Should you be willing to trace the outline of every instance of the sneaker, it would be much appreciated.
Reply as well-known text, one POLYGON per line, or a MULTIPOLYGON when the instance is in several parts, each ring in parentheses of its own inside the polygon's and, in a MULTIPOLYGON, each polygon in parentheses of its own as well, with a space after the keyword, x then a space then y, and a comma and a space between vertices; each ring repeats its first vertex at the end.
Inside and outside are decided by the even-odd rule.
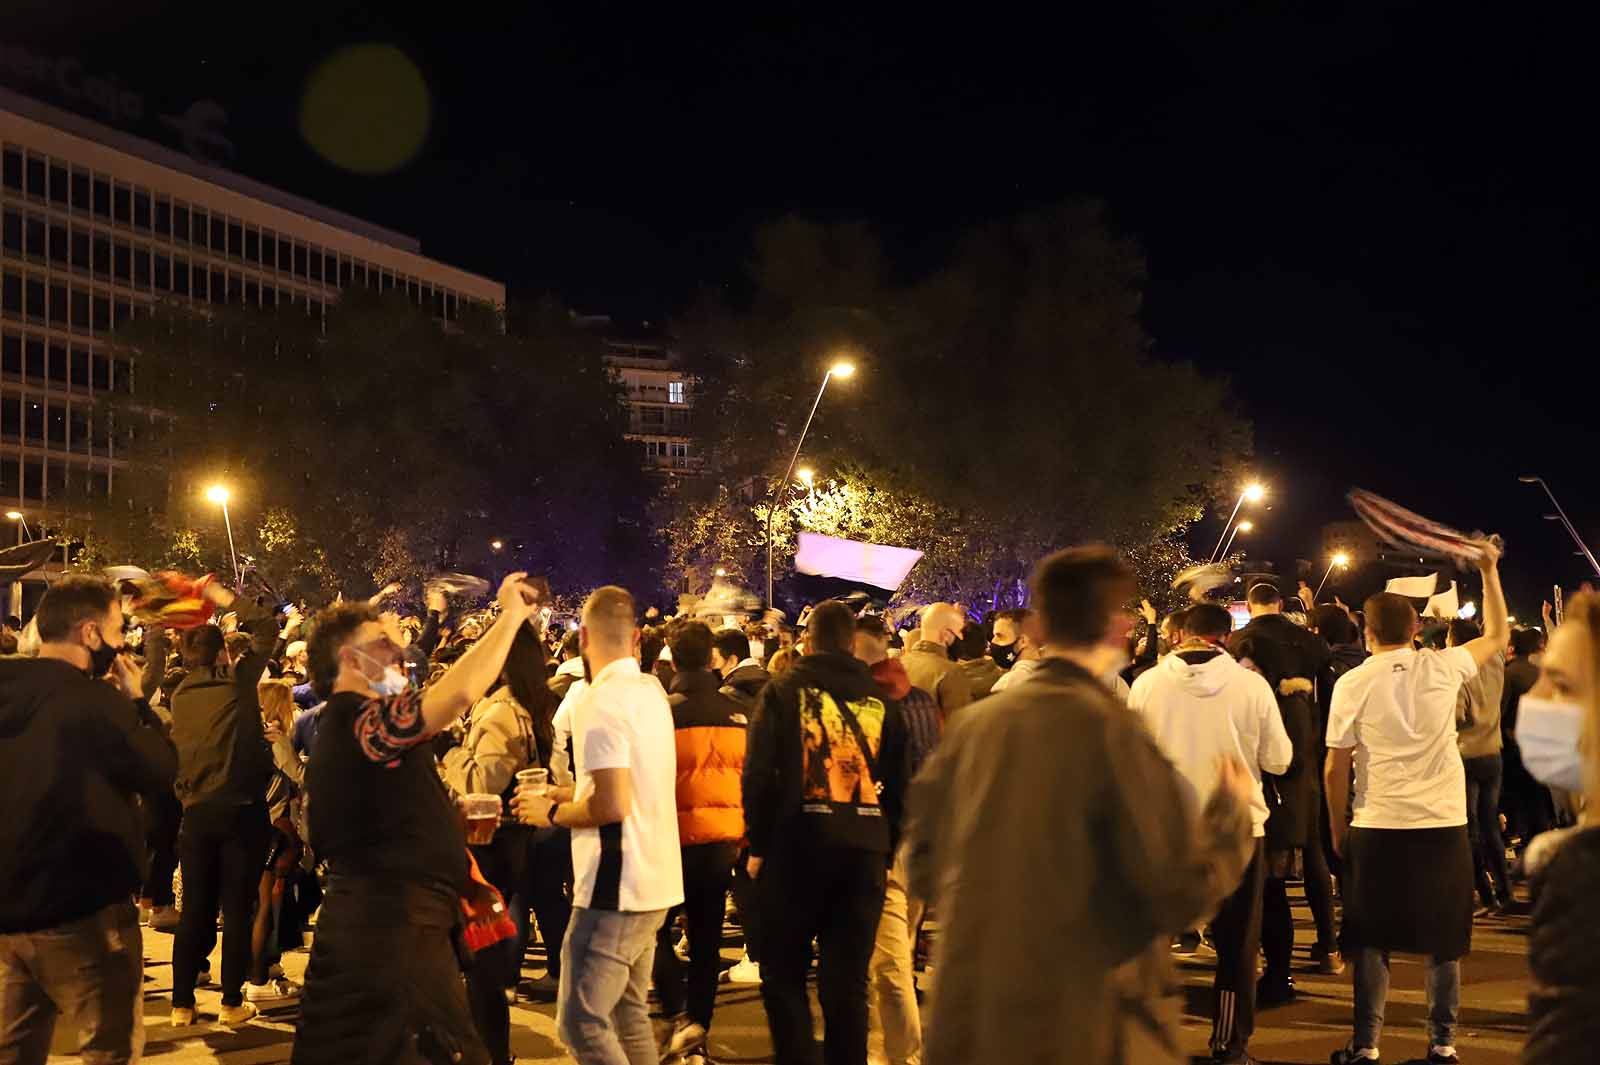
POLYGON ((1380 1063, 1379 1052, 1374 1048, 1359 1049, 1348 1046, 1333 1053, 1330 1057, 1330 1065, 1365 1065, 1365 1063, 1380 1063))
POLYGON ((247 1001, 237 1006, 222 1005, 219 1010, 219 1023, 226 1026, 233 1026, 242 1024, 256 1017, 258 1012, 255 1006, 247 1001))
POLYGON ((548 972, 540 976, 521 980, 516 987, 518 995, 531 1001, 540 1002, 554 1002, 559 990, 559 981, 551 977, 548 972))
POLYGON ((281 964, 273 964, 268 967, 267 974, 270 979, 282 979, 287 976, 281 964))
POLYGON ((665 1056, 682 1055, 693 1049, 703 1045, 707 1036, 707 1029, 697 1022, 679 1021, 675 1027, 665 1049, 665 1056))
POLYGON ((760 984, 761 980, 761 975, 759 963, 753 962, 747 953, 739 962, 721 974, 720 981, 738 985, 760 984))
POLYGON ((1256 1008, 1268 1009, 1289 1004, 1296 999, 1296 991, 1293 979, 1287 975, 1280 976, 1272 974, 1266 974, 1258 981, 1256 991, 1256 1008))
POLYGON ((1215 947, 1202 935, 1193 931, 1179 936, 1173 951, 1176 957, 1188 959, 1212 959, 1216 957, 1215 947))
POLYGON ((151 909, 148 924, 152 931, 171 933, 176 931, 180 921, 179 911, 173 906, 156 906, 151 909))
POLYGON ((1346 970, 1346 963, 1340 951, 1330 951, 1317 961, 1318 972, 1325 975, 1342 975, 1346 970))
POLYGON ((171 1011, 169 1022, 170 1026, 175 1028, 192 1026, 195 1022, 195 1012, 193 1008, 173 1007, 171 1011))
POLYGON ((281 977, 273 978, 262 984, 246 983, 244 993, 246 1001, 252 1003, 279 1002, 298 998, 300 990, 295 984, 281 977))
POLYGON ((687 963, 690 959, 689 944, 686 932, 678 938, 673 951, 680 961, 687 963))
POLYGON ((1457 1065, 1459 1058, 1454 1047, 1436 1046, 1431 1046, 1426 1061, 1431 1065, 1457 1065))
POLYGON ((209 964, 197 970, 194 984, 195 989, 208 986, 212 983, 212 976, 209 964))

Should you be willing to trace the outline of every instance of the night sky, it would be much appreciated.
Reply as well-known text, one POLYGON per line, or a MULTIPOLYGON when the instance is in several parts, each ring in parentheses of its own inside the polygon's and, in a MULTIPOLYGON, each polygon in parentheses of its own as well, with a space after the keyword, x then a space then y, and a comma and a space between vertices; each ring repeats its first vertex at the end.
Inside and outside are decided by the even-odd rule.
MULTIPOLYGON (((887 6, 843 14, 822 5, 543 5, 451 3, 412 19, 333 2, 222 15, 218 5, 23 1, 0 35, 43 52, 75 55, 173 109, 207 96, 226 106, 239 171, 419 237, 427 254, 507 281, 514 293, 552 292, 582 311, 663 322, 703 285, 738 285, 754 224, 789 211, 875 223, 906 274, 929 267, 962 226, 1075 196, 1099 196, 1150 255, 1146 318, 1159 357, 1191 360, 1232 380, 1240 410, 1256 423, 1257 467, 1274 492, 1252 547, 1291 574, 1295 557, 1315 558, 1321 522, 1349 516, 1342 492, 1360 483, 1452 524, 1503 531, 1514 610, 1532 617, 1553 580, 1574 586, 1586 569, 1521 472, 1545 474, 1586 536, 1600 538, 1590 410, 1597 387, 1592 29, 1554 10, 1434 4, 1238 5, 1102 5, 1041 20, 1033 5, 887 6), (427 140, 412 162, 384 176, 359 177, 326 162, 302 138, 296 114, 313 70, 343 45, 397 44, 419 67, 432 103, 427 140)), ((1208 552, 1217 531, 1194 534, 1208 552)))

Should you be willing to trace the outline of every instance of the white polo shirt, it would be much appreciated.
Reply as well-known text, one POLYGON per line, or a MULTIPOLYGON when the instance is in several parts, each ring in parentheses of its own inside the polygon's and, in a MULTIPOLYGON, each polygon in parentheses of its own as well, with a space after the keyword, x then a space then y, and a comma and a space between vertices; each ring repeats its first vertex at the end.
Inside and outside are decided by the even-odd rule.
POLYGON ((1358 828, 1417 829, 1466 826, 1465 773, 1457 745, 1455 719, 1458 691, 1478 670, 1471 653, 1459 647, 1443 651, 1402 649, 1376 654, 1339 677, 1333 692, 1326 740, 1328 748, 1353 749, 1356 780, 1353 826, 1358 828))
POLYGON ((638 661, 625 657, 599 671, 571 708, 576 802, 594 794, 593 772, 606 769, 629 769, 633 804, 624 822, 593 828, 573 828, 571 845, 574 874, 574 906, 632 912, 663 910, 684 902, 675 792, 677 764, 673 719, 666 694, 654 675, 641 672, 638 661))

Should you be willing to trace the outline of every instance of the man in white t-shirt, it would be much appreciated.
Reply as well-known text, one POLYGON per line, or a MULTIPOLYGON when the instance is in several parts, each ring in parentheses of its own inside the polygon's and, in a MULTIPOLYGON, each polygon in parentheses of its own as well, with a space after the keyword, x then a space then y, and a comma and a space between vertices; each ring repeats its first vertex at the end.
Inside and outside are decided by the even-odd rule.
POLYGON ((573 913, 562 950, 557 1012, 558 1034, 575 1059, 585 1065, 656 1065, 658 1052, 646 1001, 656 935, 668 908, 684 902, 675 789, 677 764, 673 721, 666 695, 654 676, 639 669, 635 602, 625 589, 607 586, 592 593, 583 609, 580 640, 592 679, 571 708, 575 784, 573 789, 554 787, 544 796, 518 795, 514 806, 520 821, 539 827, 553 825, 571 829, 574 878, 573 913))
POLYGON ((1459 960, 1470 948, 1474 864, 1467 832, 1464 773, 1456 736, 1456 703, 1461 686, 1508 645, 1509 625, 1497 567, 1500 552, 1494 543, 1483 543, 1484 636, 1444 651, 1416 650, 1411 644, 1419 623, 1410 600, 1385 592, 1364 604, 1371 657, 1339 678, 1333 691, 1327 734, 1326 792, 1333 849, 1344 858, 1344 939, 1347 958, 1353 958, 1354 1034, 1346 1048, 1333 1056, 1334 1065, 1378 1061, 1391 951, 1424 955, 1430 1034, 1429 1063, 1455 1063, 1454 1033, 1459 1012, 1459 960), (1353 816, 1348 812, 1351 770, 1356 774, 1353 816))
POLYGON ((1142 718, 1163 753, 1180 772, 1191 815, 1197 820, 1217 786, 1217 764, 1224 759, 1238 759, 1252 776, 1251 807, 1253 853, 1241 883, 1223 903, 1213 923, 1218 962, 1214 978, 1215 999, 1211 1048, 1216 1062, 1240 1065, 1251 1062, 1247 1046, 1254 1029, 1257 956, 1260 948, 1265 867, 1262 843, 1270 813, 1262 786, 1262 773, 1282 774, 1290 768, 1294 750, 1271 687, 1263 677, 1239 664, 1224 648, 1233 627, 1230 612, 1214 603, 1201 603, 1186 612, 1185 630, 1189 638, 1134 682, 1128 707, 1142 718))

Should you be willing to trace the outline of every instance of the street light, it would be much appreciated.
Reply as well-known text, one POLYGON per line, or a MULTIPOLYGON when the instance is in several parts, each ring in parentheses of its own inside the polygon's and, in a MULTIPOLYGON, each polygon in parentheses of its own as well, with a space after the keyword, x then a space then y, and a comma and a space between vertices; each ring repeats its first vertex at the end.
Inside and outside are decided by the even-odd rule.
POLYGON ((813 486, 815 476, 814 471, 807 467, 803 467, 796 471, 796 477, 809 491, 813 486))
POLYGON ((1546 520, 1557 520, 1562 524, 1594 571, 1596 576, 1600 576, 1600 564, 1580 536, 1570 521, 1546 482, 1538 475, 1523 475, 1518 478, 1520 482, 1527 484, 1537 484, 1544 490, 1557 511, 1557 515, 1546 515, 1546 520))
POLYGON ((770 608, 773 603, 772 525, 777 507, 779 493, 788 491, 803 443, 830 380, 836 377, 843 379, 852 376, 855 370, 851 363, 842 360, 835 363, 825 374, 811 409, 802 429, 787 467, 775 490, 769 503, 769 510, 765 533, 765 550, 767 558, 767 586, 766 605, 770 608))
POLYGON ((504 546, 503 540, 498 539, 490 541, 490 547, 494 552, 498 552, 502 550, 504 546))
MULTIPOLYGON (((1314 601, 1325 585, 1334 567, 1344 568, 1348 566, 1350 560, 1347 554, 1341 552, 1335 554, 1332 558, 1328 569, 1313 595, 1314 601)), ((1314 603, 1304 605, 1309 609, 1316 604, 1314 603)))
POLYGON ((726 576, 726 569, 723 567, 717 567, 714 572, 715 577, 721 578, 726 576))
POLYGON ((32 540, 32 534, 27 525, 24 514, 17 510, 6 511, 6 518, 18 524, 18 544, 26 543, 24 536, 28 540, 32 540))
POLYGON ((228 505, 231 495, 229 489, 221 484, 213 484, 207 488, 205 495, 208 501, 221 506, 224 517, 230 551, 230 556, 235 576, 235 588, 243 587, 231 527, 231 518, 228 505))
POLYGON ((1265 487, 1258 482, 1251 482, 1244 487, 1229 518, 1219 539, 1217 546, 1212 555, 1210 561, 1215 562, 1221 557, 1223 544, 1228 535, 1229 529, 1242 506, 1245 501, 1258 502, 1264 497, 1265 487))
POLYGON ((1247 519, 1238 523, 1234 528, 1233 534, 1228 537, 1228 541, 1222 552, 1220 557, 1227 558, 1235 537, 1241 532, 1250 532, 1253 528, 1253 523, 1247 519))

